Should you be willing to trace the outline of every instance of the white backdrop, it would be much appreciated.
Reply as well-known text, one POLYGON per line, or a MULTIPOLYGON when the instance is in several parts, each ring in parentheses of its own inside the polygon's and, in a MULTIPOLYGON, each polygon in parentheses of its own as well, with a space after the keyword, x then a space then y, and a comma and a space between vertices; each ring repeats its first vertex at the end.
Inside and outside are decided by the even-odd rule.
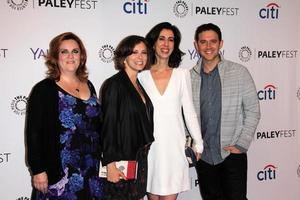
MULTIPOLYGON (((203 23, 213 22, 220 26, 223 32, 224 46, 222 52, 226 58, 245 65, 251 73, 256 83, 261 106, 262 117, 248 154, 249 167, 248 176, 248 199, 253 200, 300 200, 300 138, 299 133, 300 125, 299 121, 300 111, 300 72, 299 68, 300 28, 300 4, 299 0, 278 1, 252 0, 167 0, 163 1, 153 0, 18 0, 1 0, 0 5, 0 62, 1 82, 0 87, 2 95, 0 102, 1 121, 0 144, 0 199, 6 200, 23 199, 29 199, 31 190, 30 177, 25 161, 24 138, 24 115, 28 94, 35 83, 44 78, 46 69, 43 57, 47 51, 49 41, 55 36, 66 31, 71 31, 77 34, 83 40, 88 52, 88 66, 90 74, 89 78, 98 90, 104 80, 116 72, 111 61, 112 53, 120 40, 130 34, 144 35, 156 24, 163 21, 168 21, 178 26, 182 34, 182 40, 181 49, 186 53, 181 67, 190 68, 195 64, 198 58, 193 47, 193 38, 196 27, 203 23)), ((195 200, 201 198, 198 190, 195 171, 191 168, 191 179, 193 190, 180 194, 179 199, 195 200)))

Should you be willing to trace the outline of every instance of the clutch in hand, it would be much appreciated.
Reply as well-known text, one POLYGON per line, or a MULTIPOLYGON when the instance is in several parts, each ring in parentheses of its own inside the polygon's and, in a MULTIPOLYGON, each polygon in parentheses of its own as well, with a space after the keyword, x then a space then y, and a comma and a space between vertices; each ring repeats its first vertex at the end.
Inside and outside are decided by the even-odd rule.
MULTIPOLYGON (((133 160, 127 161, 121 160, 123 161, 119 161, 115 162, 118 169, 123 172, 126 177, 127 180, 136 179, 137 175, 137 162, 133 160)), ((106 178, 107 178, 107 167, 102 165, 101 161, 100 160, 99 169, 99 177, 106 178)))
POLYGON ((193 147, 193 139, 189 136, 187 136, 186 139, 185 149, 185 153, 187 160, 189 164, 189 167, 194 167, 196 165, 197 161, 196 153, 193 147))

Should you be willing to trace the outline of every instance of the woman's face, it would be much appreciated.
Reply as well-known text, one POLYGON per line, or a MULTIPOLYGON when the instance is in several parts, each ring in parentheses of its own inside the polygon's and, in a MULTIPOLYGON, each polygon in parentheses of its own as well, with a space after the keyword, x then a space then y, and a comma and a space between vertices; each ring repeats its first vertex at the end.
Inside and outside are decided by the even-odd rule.
POLYGON ((80 64, 80 56, 81 54, 80 49, 78 44, 75 40, 71 39, 67 40, 64 40, 59 47, 58 65, 61 73, 75 73, 77 70, 80 64))
POLYGON ((174 34, 172 30, 168 29, 162 29, 157 40, 156 41, 153 48, 154 48, 157 60, 158 59, 168 59, 172 53, 174 49, 174 34))
POLYGON ((125 70, 133 71, 138 72, 144 69, 145 66, 147 62, 147 50, 146 46, 143 42, 139 42, 141 43, 136 44, 131 55, 127 56, 124 62, 125 64, 125 70))

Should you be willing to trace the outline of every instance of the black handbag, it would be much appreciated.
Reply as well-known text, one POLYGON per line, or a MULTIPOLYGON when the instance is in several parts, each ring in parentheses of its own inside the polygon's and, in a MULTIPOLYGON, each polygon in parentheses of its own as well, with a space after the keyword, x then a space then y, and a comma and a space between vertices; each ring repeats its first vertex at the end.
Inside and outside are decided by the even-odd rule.
POLYGON ((192 140, 191 136, 187 135, 186 137, 185 152, 186 157, 189 164, 189 167, 193 167, 195 166, 197 161, 196 152, 194 151, 193 144, 193 138, 192 140))

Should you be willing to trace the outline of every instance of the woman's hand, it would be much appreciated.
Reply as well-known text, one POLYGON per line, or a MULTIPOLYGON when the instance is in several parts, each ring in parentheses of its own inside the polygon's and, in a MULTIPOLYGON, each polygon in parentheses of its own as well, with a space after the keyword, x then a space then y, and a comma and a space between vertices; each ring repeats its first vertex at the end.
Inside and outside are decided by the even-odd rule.
POLYGON ((122 179, 126 180, 126 177, 123 172, 122 172, 118 169, 117 168, 115 162, 114 162, 107 164, 107 180, 111 182, 115 183, 119 182, 120 179, 122 179))
POLYGON ((36 190, 43 192, 41 193, 46 193, 48 190, 48 178, 46 172, 43 172, 35 175, 33 175, 32 180, 34 188, 38 189, 36 190))

